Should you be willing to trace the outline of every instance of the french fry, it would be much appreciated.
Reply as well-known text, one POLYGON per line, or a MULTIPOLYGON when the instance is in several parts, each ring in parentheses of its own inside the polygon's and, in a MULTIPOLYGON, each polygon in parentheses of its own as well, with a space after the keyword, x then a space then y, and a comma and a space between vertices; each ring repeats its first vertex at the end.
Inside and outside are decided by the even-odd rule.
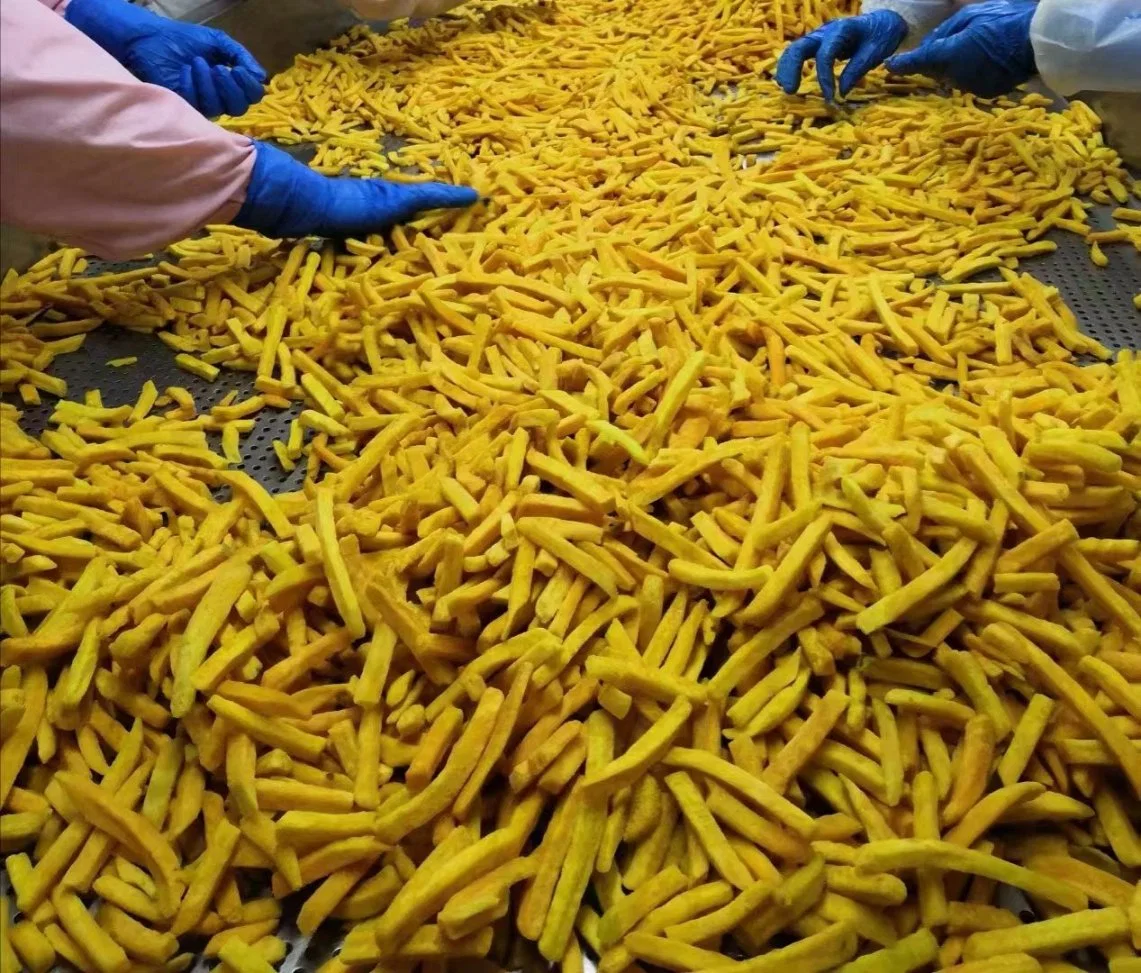
POLYGON ((606 794, 635 782, 647 769, 649 765, 657 761, 670 746, 673 740, 691 714, 692 708, 685 698, 678 696, 662 717, 619 757, 608 762, 605 766, 588 773, 584 781, 585 791, 606 794))
POLYGON ((959 771, 954 780, 951 793, 941 813, 941 822, 945 827, 956 824, 978 801, 984 791, 991 772, 995 746, 995 728, 988 716, 980 715, 972 718, 964 727, 959 771))
POLYGON ((238 828, 223 819, 214 828, 208 837, 205 854, 199 860, 192 880, 179 906, 171 927, 175 936, 182 935, 196 926, 208 908, 234 852, 241 834, 238 828))
MULTIPOLYGON (((47 973, 55 965, 56 953, 51 943, 35 923, 27 920, 12 925, 7 934, 12 948, 32 973, 47 973)), ((15 969, 15 962, 11 965, 15 969)))
POLYGON ((666 927, 664 931, 667 938, 680 943, 698 943, 714 939, 738 926, 754 914, 770 899, 778 883, 770 879, 762 879, 747 885, 731 902, 705 915, 666 927))
POLYGON ((126 973, 131 967, 131 962, 124 950, 87 911, 78 896, 68 890, 58 889, 53 893, 52 901, 64 929, 72 939, 83 944, 83 952, 90 957, 95 967, 102 973, 126 973))
POLYGON ((1090 945, 1097 945, 1122 940, 1128 935, 1128 922, 1123 909, 1111 908, 1076 911, 1059 917, 1026 924, 1016 928, 973 933, 965 942, 963 956, 969 961, 977 961, 1012 952, 1053 955, 1090 945))
POLYGON ((684 748, 673 748, 666 753, 665 760, 667 766, 691 770, 707 775, 739 793, 753 803, 755 807, 773 816, 797 833, 805 837, 811 834, 813 829, 812 819, 789 801, 784 798, 763 781, 759 781, 737 767, 707 752, 684 748))
POLYGON ((857 870, 872 873, 910 867, 930 867, 961 871, 1001 881, 1073 910, 1083 909, 1087 903, 1086 896, 1078 888, 1032 873, 1026 869, 986 854, 942 841, 927 839, 890 839, 869 843, 857 852, 855 863, 857 870))
MULTIPOLYGON (((564 862, 558 876, 538 941, 540 953, 549 960, 561 957, 570 937, 578 902, 589 881, 592 867, 596 857, 606 814, 605 793, 591 792, 584 786, 574 809, 574 816, 564 862)), ((587 721, 587 778, 613 764, 614 730, 608 716, 597 710, 587 721)))
POLYGON ((726 880, 739 889, 743 889, 751 885, 751 876, 729 844, 713 816, 705 805, 700 792, 689 776, 682 770, 666 776, 665 782, 684 816, 716 869, 726 880))

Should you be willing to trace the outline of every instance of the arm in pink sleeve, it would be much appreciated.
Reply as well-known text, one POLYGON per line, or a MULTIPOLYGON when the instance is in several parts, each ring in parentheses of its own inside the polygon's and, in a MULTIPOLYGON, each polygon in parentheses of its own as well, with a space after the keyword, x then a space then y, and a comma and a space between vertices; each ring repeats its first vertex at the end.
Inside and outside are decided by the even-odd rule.
POLYGON ((69 0, 40 0, 41 3, 58 14, 62 15, 66 7, 69 0))
POLYGON ((53 236, 103 257, 120 259, 145 253, 182 238, 209 223, 230 221, 240 208, 254 165, 253 142, 213 125, 174 93, 136 80, 109 55, 37 0, 2 0, 0 16, 0 221, 53 236))

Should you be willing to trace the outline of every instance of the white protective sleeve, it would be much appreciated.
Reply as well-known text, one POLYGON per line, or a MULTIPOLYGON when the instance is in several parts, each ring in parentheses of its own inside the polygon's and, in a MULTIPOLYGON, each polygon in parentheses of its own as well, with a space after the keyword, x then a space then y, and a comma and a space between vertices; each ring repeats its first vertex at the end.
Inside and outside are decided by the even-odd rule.
POLYGON ((931 31, 957 10, 962 4, 961 0, 864 0, 861 4, 861 13, 868 13, 879 10, 889 10, 899 14, 908 24, 908 35, 899 50, 914 48, 931 31))
POLYGON ((461 4, 464 0, 338 0, 342 5, 347 7, 364 20, 387 22, 401 18, 428 19, 461 4))
POLYGON ((1141 0, 1040 0, 1031 25, 1031 39, 1040 76, 1051 89, 1062 96, 1070 96, 1080 91, 1119 92, 1141 92, 1141 0))

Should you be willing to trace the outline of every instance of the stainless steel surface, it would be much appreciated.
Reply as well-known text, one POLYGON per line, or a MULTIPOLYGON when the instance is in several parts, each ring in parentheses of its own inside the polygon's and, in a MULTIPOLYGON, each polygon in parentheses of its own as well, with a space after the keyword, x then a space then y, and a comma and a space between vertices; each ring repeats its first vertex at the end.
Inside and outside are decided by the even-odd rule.
POLYGON ((335 0, 239 0, 209 21, 211 26, 221 29, 247 48, 271 75, 289 66, 296 54, 311 52, 360 21, 335 0))

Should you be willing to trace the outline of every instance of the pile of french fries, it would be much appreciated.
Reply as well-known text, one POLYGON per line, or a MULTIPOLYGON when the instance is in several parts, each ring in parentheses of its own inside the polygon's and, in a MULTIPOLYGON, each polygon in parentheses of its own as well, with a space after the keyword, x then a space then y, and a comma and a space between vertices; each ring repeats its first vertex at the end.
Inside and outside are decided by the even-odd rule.
POLYGON ((90 276, 83 253, 65 248, 0 285, 0 386, 30 404, 57 397, 47 430, 30 436, 13 404, 0 405, 0 835, 12 899, 0 898, 0 969, 183 971, 202 953, 233 973, 265 973, 283 960, 282 900, 290 896, 303 937, 337 924, 348 936, 321 973, 433 973, 496 955, 518 934, 565 973, 643 970, 1066 973, 1099 951, 1113 973, 1137 971, 1141 944, 1141 358, 1091 341, 1057 292, 1018 267, 1055 227, 1100 244, 1138 241, 1127 176, 1082 104, 1051 115, 1036 96, 983 104, 874 81, 867 104, 830 119, 817 98, 786 99, 760 80, 717 98, 715 87, 768 69, 784 38, 841 9, 828 3, 689 6, 654 0, 627 9, 579 0, 554 6, 476 6, 461 17, 380 36, 362 30, 295 64, 237 129, 318 143, 318 165, 375 173, 400 164, 475 182, 487 202, 337 248, 283 243, 221 226, 137 270, 90 276), (104 322, 157 333, 191 374, 212 381, 223 367, 251 373, 253 393, 206 402, 148 381, 131 404, 69 390, 49 367, 104 322), (266 410, 298 408, 277 460, 306 473, 302 490, 273 494, 242 469, 242 442, 266 410), (1118 229, 1090 231, 1084 197, 1117 203, 1118 229), (393 160, 375 152, 380 129, 412 139, 393 160), (1002 886, 1026 893, 1035 915, 1009 909, 1002 886))

